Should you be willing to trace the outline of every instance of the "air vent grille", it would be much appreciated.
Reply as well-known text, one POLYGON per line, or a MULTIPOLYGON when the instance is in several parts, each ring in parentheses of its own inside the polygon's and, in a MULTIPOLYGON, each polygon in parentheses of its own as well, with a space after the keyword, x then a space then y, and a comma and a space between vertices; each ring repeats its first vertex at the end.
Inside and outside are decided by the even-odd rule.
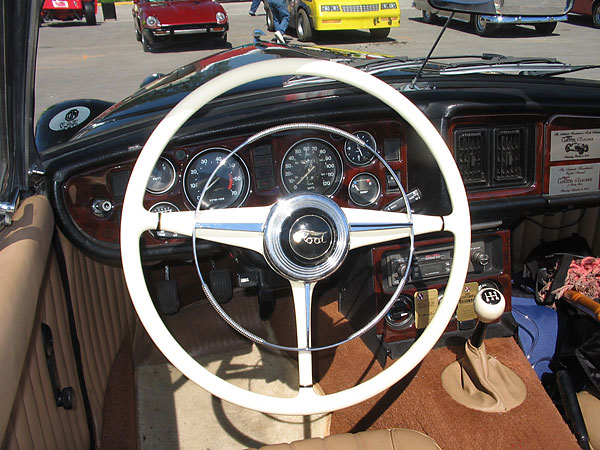
POLYGON ((494 181, 499 182, 524 182, 526 174, 525 140, 524 138, 525 134, 524 129, 508 129, 506 130, 495 130, 494 173, 494 181))
POLYGON ((464 182, 467 186, 486 182, 487 175, 486 164, 486 143, 487 139, 485 130, 462 130, 456 132, 455 137, 456 160, 464 182))
POLYGON ((477 128, 457 128, 454 132, 454 151, 457 164, 468 192, 472 192, 493 189, 503 189, 523 186, 533 180, 533 162, 535 157, 533 135, 529 130, 530 126, 524 125, 515 125, 497 126, 491 125, 477 128), (532 151, 527 151, 530 146, 532 151))

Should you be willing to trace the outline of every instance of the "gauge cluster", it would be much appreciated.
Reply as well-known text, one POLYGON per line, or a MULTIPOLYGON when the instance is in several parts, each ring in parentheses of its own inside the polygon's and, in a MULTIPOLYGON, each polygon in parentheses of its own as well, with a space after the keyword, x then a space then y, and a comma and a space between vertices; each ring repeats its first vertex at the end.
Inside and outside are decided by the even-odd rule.
MULTIPOLYGON (((355 139, 319 130, 307 129, 287 131, 267 136, 234 154, 231 150, 238 147, 248 136, 242 136, 199 144, 184 145, 166 149, 153 170, 146 188, 145 206, 149 211, 162 212, 199 209, 212 209, 270 205, 283 196, 298 193, 315 193, 328 196, 342 206, 381 209, 398 197, 399 189, 384 165, 389 165, 402 182, 406 183, 406 142, 403 125, 400 121, 390 120, 368 123, 335 125, 340 129, 353 135, 355 139)), ((127 183, 135 161, 131 160, 115 166, 97 168, 67 180, 64 191, 65 202, 75 223, 90 236, 103 241, 118 242, 120 213, 127 183), (92 206, 98 204, 107 205, 99 214, 92 206)), ((171 233, 154 231, 146 235, 147 244, 156 245, 183 239, 171 233)))

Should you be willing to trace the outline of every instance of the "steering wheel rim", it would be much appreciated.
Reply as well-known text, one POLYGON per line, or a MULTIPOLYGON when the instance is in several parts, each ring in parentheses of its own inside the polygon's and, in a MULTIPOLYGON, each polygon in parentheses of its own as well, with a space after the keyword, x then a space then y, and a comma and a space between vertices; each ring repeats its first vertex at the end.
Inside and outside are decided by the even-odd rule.
MULTIPOLYGON (((333 411, 356 404, 377 394, 390 387, 411 371, 425 356, 438 341, 455 311, 467 272, 470 247, 470 224, 468 204, 463 184, 454 160, 443 139, 422 112, 399 92, 384 82, 357 69, 329 61, 292 58, 259 62, 231 70, 209 81, 192 92, 170 111, 155 129, 140 154, 132 172, 123 204, 121 231, 121 254, 125 279, 136 311, 142 323, 157 346, 170 362, 191 380, 214 395, 237 405, 267 413, 282 414, 313 414, 333 411), (144 193, 148 178, 163 150, 174 135, 193 114, 215 98, 237 86, 265 78, 286 75, 303 75, 324 77, 346 83, 374 96, 387 105, 408 122, 425 143, 439 167, 448 189, 452 210, 450 214, 441 218, 442 224, 440 230, 450 231, 454 237, 454 250, 452 266, 444 296, 428 326, 404 355, 376 376, 354 387, 328 395, 318 395, 311 386, 301 387, 294 398, 278 398, 252 392, 235 386, 211 373, 194 360, 171 335, 153 305, 143 274, 139 240, 144 231, 161 228, 161 215, 150 212, 143 207, 144 193)), ((172 230, 190 235, 196 230, 183 230, 173 225, 172 230)), ((292 290, 307 290, 307 286, 292 284, 292 290)), ((300 352, 299 361, 311 356, 300 352)))

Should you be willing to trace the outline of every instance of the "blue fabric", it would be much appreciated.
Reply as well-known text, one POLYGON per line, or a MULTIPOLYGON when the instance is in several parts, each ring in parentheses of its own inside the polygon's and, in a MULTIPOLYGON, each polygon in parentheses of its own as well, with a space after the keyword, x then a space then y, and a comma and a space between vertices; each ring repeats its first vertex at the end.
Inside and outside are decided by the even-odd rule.
POLYGON ((271 9, 273 13, 275 31, 279 31, 284 35, 288 27, 290 16, 287 5, 287 0, 268 0, 271 9))
POLYGON ((519 325, 518 336, 523 348, 524 352, 539 378, 545 373, 551 372, 548 366, 551 359, 555 353, 558 327, 557 313, 554 309, 536 304, 534 298, 518 297, 512 297, 512 302, 513 316, 519 325))
POLYGON ((261 2, 261 0, 252 0, 252 2, 249 11, 252 13, 256 13, 257 10, 261 2))

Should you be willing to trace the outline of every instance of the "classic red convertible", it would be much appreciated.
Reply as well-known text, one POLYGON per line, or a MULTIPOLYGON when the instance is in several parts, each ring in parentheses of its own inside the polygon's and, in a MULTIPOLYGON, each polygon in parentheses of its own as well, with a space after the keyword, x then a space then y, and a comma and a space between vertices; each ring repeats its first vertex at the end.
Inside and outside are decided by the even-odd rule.
POLYGON ((195 38, 200 34, 207 34, 225 42, 227 40, 228 20, 226 12, 219 3, 208 0, 134 0, 132 10, 137 40, 141 42, 145 52, 153 51, 155 44, 162 41, 168 41, 177 36, 186 36, 195 38))
POLYGON ((87 25, 96 25, 97 0, 83 1, 85 0, 45 0, 42 9, 42 18, 45 20, 58 20, 62 21, 79 20, 85 18, 87 25))

